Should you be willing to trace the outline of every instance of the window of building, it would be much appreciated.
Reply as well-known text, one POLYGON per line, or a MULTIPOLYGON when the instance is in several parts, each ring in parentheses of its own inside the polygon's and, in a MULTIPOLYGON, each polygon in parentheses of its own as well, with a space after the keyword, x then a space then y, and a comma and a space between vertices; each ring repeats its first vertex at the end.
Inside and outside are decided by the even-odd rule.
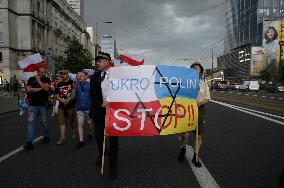
POLYGON ((0 63, 4 62, 3 61, 2 52, 0 52, 0 63))

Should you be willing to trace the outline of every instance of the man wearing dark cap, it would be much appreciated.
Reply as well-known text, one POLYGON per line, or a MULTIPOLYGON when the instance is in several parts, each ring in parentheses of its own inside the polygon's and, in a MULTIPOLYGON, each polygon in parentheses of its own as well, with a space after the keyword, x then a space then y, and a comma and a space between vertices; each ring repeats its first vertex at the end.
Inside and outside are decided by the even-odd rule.
MULTIPOLYGON (((195 149, 194 155, 192 159, 193 164, 197 167, 201 167, 202 166, 199 160, 199 153, 202 142, 202 138, 201 136, 204 131, 205 117, 205 107, 208 102, 209 102, 210 98, 210 93, 209 88, 206 82, 204 82, 201 78, 202 75, 204 70, 201 64, 197 62, 192 64, 190 68, 192 68, 196 70, 199 76, 199 89, 198 94, 196 99, 198 107, 198 114, 199 112, 198 121, 198 142, 195 143, 194 151, 195 149)), ((187 132, 182 135, 181 142, 181 150, 179 154, 178 159, 180 162, 184 161, 186 150, 185 146, 188 142, 189 138, 189 133, 187 132)))
MULTIPOLYGON (((100 52, 95 59, 98 72, 95 73, 90 79, 90 94, 92 102, 92 106, 91 115, 94 121, 95 133, 95 138, 97 143, 97 147, 99 152, 99 155, 96 161, 97 166, 100 168, 102 163, 103 148, 104 134, 105 124, 106 106, 108 105, 107 98, 108 76, 107 72, 111 65, 111 57, 108 53, 100 52)), ((117 171, 118 149, 118 137, 111 136, 109 139, 109 155, 110 179, 117 179, 117 171)), ((105 154, 108 152, 106 148, 105 154)))

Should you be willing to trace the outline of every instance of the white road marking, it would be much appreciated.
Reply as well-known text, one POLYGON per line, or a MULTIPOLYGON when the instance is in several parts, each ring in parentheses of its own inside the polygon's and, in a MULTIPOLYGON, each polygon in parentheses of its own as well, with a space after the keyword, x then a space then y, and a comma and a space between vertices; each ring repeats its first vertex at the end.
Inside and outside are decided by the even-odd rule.
POLYGON ((266 96, 262 96, 262 98, 266 98, 266 96))
POLYGON ((205 166, 201 159, 199 158, 200 163, 201 161, 202 167, 198 168, 194 166, 195 165, 191 162, 192 156, 193 158, 194 151, 192 147, 187 145, 186 148, 186 157, 190 166, 192 169, 201 187, 202 188, 220 188, 216 181, 215 180, 205 166))
MULTIPOLYGON (((12 156, 23 150, 23 146, 20 147, 12 151, 5 155, 0 158, 0 163, 6 159, 7 159, 12 156)), ((33 143, 35 143, 42 139, 43 137, 44 136, 39 136, 41 137, 36 138, 33 143)))
POLYGON ((284 125, 284 121, 281 121, 270 118, 259 114, 256 114, 256 113, 245 110, 242 109, 238 107, 234 107, 229 104, 220 102, 218 101, 210 100, 211 102, 225 106, 239 111, 255 116, 269 121, 282 125, 284 125))
POLYGON ((231 94, 234 92, 229 92, 231 94))
POLYGON ((241 93, 237 93, 240 95, 241 95, 241 93))
POLYGON ((252 96, 257 97, 259 95, 254 95, 252 96))
POLYGON ((246 94, 244 95, 249 96, 249 94, 246 94))
POLYGON ((283 100, 283 98, 278 98, 279 100, 283 100))
POLYGON ((234 105, 221 102, 218 101, 218 102, 223 104, 226 105, 237 108, 253 112, 260 114, 262 114, 268 116, 269 116, 280 119, 284 119, 284 118, 283 116, 273 115, 275 114, 270 114, 268 113, 255 110, 243 107, 234 105))
POLYGON ((269 98, 274 99, 276 97, 271 97, 269 98))

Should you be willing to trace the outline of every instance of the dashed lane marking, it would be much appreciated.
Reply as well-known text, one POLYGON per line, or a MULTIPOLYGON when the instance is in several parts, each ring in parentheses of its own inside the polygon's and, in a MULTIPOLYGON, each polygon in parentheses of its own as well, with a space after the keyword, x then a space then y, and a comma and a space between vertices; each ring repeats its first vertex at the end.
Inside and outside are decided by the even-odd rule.
POLYGON ((262 96, 262 98, 266 98, 266 96, 262 96))
MULTIPOLYGON (((23 150, 23 146, 22 146, 18 148, 5 155, 0 158, 0 163, 6 159, 7 159, 14 155, 23 150)), ((43 137, 44 136, 39 136, 41 137, 36 138, 33 143, 35 143, 42 139, 43 137)))

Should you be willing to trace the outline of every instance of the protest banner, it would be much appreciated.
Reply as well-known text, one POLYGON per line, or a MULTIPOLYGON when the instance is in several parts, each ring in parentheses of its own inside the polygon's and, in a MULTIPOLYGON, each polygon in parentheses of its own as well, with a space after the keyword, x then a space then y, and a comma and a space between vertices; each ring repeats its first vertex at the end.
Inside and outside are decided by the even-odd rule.
POLYGON ((196 129, 198 118, 198 107, 195 99, 199 88, 199 80, 197 72, 193 69, 188 68, 157 65, 144 65, 142 66, 131 66, 113 67, 109 69, 108 86, 108 100, 109 104, 107 109, 106 120, 106 135, 111 136, 153 136, 180 133, 196 129))

